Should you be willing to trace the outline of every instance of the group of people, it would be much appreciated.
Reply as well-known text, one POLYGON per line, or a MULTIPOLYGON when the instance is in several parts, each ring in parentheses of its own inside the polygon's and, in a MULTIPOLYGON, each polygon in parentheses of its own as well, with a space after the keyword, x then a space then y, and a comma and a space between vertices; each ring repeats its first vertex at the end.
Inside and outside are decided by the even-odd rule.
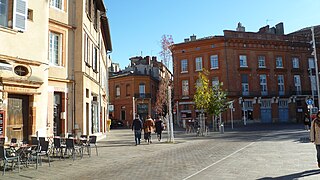
POLYGON ((133 119, 132 127, 132 131, 134 131, 135 143, 135 145, 139 145, 141 141, 141 139, 142 129, 144 132, 144 138, 147 143, 148 141, 148 144, 152 143, 152 139, 151 134, 152 132, 156 132, 158 140, 159 141, 161 141, 162 131, 164 130, 164 126, 163 121, 159 118, 158 118, 154 121, 149 114, 148 116, 144 123, 141 120, 137 114, 134 120, 133 119))

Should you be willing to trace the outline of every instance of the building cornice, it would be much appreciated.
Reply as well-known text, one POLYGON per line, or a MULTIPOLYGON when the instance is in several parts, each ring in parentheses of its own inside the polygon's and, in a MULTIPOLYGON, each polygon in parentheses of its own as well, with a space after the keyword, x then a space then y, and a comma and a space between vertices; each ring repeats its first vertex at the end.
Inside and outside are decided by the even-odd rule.
POLYGON ((4 60, 13 61, 16 63, 24 64, 29 65, 39 66, 43 64, 48 65, 47 63, 39 62, 41 61, 36 61, 28 59, 26 59, 18 57, 14 57, 5 55, 1 55, 0 53, 0 60, 4 60))
POLYGON ((69 25, 58 21, 53 19, 49 18, 49 22, 63 27, 70 29, 76 29, 76 27, 74 26, 69 25))

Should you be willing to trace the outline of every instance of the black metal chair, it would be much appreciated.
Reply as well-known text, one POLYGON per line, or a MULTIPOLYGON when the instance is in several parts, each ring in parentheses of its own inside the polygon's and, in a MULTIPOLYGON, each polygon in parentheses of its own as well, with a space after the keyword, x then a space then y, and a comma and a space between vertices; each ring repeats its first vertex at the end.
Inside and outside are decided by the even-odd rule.
POLYGON ((0 140, 0 146, 3 146, 5 142, 5 138, 3 137, 1 137, 0 140))
POLYGON ((94 146, 96 149, 96 154, 98 157, 98 151, 96 142, 97 140, 97 136, 92 135, 90 136, 89 137, 89 142, 88 147, 89 145, 90 153, 89 153, 91 156, 91 148, 94 146))
POLYGON ((29 161, 37 161, 35 162, 36 166, 36 170, 38 167, 39 156, 41 149, 40 142, 41 141, 36 138, 38 137, 31 137, 31 145, 33 145, 32 149, 31 147, 31 152, 29 152, 30 156, 29 161))
POLYGON ((63 148, 67 147, 61 143, 61 138, 59 137, 54 137, 53 142, 53 156, 56 152, 56 154, 60 153, 60 160, 61 158, 62 156, 63 158, 63 148))
POLYGON ((49 142, 47 141, 40 141, 40 150, 38 154, 38 156, 40 160, 40 165, 42 165, 42 161, 41 156, 47 156, 48 158, 49 166, 50 168, 50 156, 48 152, 49 148, 49 142))
POLYGON ((5 173, 6 168, 8 163, 11 163, 12 171, 14 166, 15 160, 17 163, 18 167, 18 171, 20 174, 20 158, 18 154, 17 154, 14 156, 7 156, 6 150, 5 150, 4 146, 0 146, 0 161, 1 159, 4 163, 3 171, 2 175, 6 174, 5 173))
POLYGON ((71 155, 73 159, 74 161, 75 159, 75 157, 77 150, 80 155, 82 160, 83 154, 83 150, 82 146, 76 146, 74 142, 74 139, 73 138, 69 138, 67 139, 66 140, 66 145, 65 154, 69 153, 67 152, 71 153, 71 155))
POLYGON ((80 145, 83 146, 83 153, 85 148, 86 149, 89 156, 90 156, 90 151, 89 147, 90 149, 89 145, 88 136, 86 135, 80 135, 80 145))

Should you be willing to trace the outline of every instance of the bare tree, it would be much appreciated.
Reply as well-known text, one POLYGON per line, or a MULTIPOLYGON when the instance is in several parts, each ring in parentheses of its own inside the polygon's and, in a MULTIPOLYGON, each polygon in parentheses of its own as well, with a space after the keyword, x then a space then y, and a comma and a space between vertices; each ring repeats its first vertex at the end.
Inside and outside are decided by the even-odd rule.
MULTIPOLYGON (((157 94, 156 98, 157 97, 156 101, 155 108, 156 113, 160 115, 164 115, 164 110, 166 110, 168 106, 168 92, 167 92, 169 84, 171 86, 170 80, 171 81, 169 74, 165 71, 164 75, 165 76, 160 78, 159 88, 157 94)), ((171 35, 163 35, 161 39, 161 50, 159 54, 160 54, 161 60, 165 66, 169 69, 169 64, 171 60, 171 52, 170 48, 172 45, 173 44, 173 40, 171 35)))

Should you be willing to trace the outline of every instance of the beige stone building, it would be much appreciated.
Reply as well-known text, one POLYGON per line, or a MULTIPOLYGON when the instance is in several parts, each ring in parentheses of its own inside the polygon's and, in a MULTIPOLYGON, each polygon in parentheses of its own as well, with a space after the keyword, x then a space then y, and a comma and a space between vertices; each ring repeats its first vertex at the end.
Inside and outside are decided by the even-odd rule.
POLYGON ((99 135, 105 132, 105 121, 108 115, 107 110, 108 99, 107 92, 107 52, 111 50, 109 28, 105 7, 102 0, 41 0, 37 1, 27 0, 1 0, 0 8, 4 10, 0 14, 0 135, 8 139, 15 138, 26 141, 38 132, 40 136, 66 135, 72 133, 94 134, 99 135))

